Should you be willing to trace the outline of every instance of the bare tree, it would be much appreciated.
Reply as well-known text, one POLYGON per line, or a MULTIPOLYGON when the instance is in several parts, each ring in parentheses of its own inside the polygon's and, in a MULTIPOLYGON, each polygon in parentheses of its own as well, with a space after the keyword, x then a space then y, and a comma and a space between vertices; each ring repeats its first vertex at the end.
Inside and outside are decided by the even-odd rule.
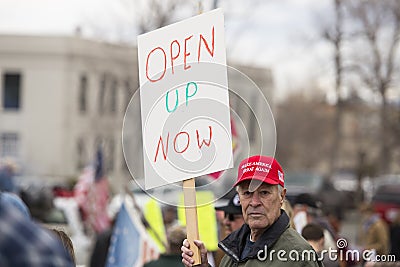
POLYGON ((184 9, 182 8, 187 8, 191 9, 193 14, 194 14, 200 10, 195 11, 197 5, 190 1, 176 0, 150 0, 146 1, 134 0, 124 0, 135 3, 135 7, 140 7, 136 9, 138 29, 140 34, 162 27, 175 22, 178 11, 184 9))
POLYGON ((333 121, 334 125, 333 126, 334 133, 332 145, 332 148, 330 152, 330 172, 331 174, 336 170, 337 166, 337 158, 340 151, 341 143, 340 145, 341 135, 342 116, 343 110, 343 99, 341 91, 343 79, 342 48, 344 32, 343 23, 343 13, 342 0, 333 0, 334 4, 334 8, 335 18, 334 27, 330 28, 328 27, 323 30, 323 35, 326 40, 333 46, 334 50, 333 57, 335 73, 335 91, 337 100, 335 112, 335 117, 333 121))
POLYGON ((381 123, 380 134, 380 140, 381 144, 379 168, 381 173, 389 170, 391 158, 391 147, 393 140, 390 129, 390 123, 388 113, 389 108, 386 94, 389 88, 394 85, 395 77, 397 74, 398 50, 400 34, 400 1, 392 0, 349 0, 347 3, 348 9, 355 23, 353 26, 354 35, 361 41, 367 43, 367 49, 358 47, 355 47, 355 51, 361 60, 353 64, 352 68, 366 87, 378 93, 381 99, 380 118, 381 123), (360 53, 365 53, 361 57, 360 53))
POLYGON ((299 93, 296 93, 289 96, 281 103, 278 106, 276 121, 278 141, 277 148, 277 156, 289 170, 308 170, 322 172, 326 173, 327 165, 329 161, 329 154, 332 144, 333 133, 332 129, 333 123, 333 108, 316 97, 307 98, 299 93))
MULTIPOLYGON (((154 30, 199 13, 200 11, 200 1, 170 0, 120 0, 112 2, 105 13, 106 22, 99 22, 98 17, 86 17, 84 23, 94 37, 98 39, 123 43, 130 43, 135 40, 137 35, 154 30)), ((76 31, 81 31, 80 26, 76 31)))

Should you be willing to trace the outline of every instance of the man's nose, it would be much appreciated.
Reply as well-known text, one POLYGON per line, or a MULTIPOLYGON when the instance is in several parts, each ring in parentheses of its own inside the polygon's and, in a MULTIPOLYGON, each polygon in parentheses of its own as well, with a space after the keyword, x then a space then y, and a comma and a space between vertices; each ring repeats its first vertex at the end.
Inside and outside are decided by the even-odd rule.
POLYGON ((252 193, 252 195, 250 203, 252 206, 256 206, 261 204, 261 203, 258 192, 257 193, 256 191, 252 193))

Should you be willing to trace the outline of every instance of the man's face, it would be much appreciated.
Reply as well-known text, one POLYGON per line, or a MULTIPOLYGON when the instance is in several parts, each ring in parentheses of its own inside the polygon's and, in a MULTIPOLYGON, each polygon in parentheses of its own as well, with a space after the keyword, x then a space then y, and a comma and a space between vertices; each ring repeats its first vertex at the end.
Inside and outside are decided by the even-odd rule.
POLYGON ((286 193, 286 189, 283 189, 282 194, 279 194, 278 185, 271 185, 263 183, 254 191, 250 193, 249 187, 250 181, 246 181, 239 184, 238 189, 244 220, 249 226, 252 229, 261 229, 266 228, 273 224, 277 220, 280 215, 280 209, 283 203, 284 198, 286 193))
POLYGON ((225 232, 225 235, 228 235, 232 232, 240 228, 243 224, 244 223, 244 219, 242 215, 240 214, 231 214, 225 213, 225 216, 223 220, 223 224, 225 232))

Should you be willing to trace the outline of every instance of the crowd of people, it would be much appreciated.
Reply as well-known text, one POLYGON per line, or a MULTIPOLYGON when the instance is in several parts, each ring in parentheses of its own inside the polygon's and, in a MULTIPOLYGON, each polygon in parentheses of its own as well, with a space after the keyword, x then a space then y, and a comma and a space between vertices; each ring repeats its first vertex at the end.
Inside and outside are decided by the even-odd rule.
MULTIPOLYGON (((399 240, 397 224, 390 228, 374 210, 371 204, 363 203, 359 210, 362 217, 362 223, 358 234, 360 247, 351 252, 346 241, 339 235, 340 221, 333 211, 323 211, 315 197, 306 193, 298 195, 293 204, 293 208, 285 200, 284 173, 279 163, 273 158, 262 156, 254 156, 242 161, 238 169, 237 181, 234 186, 238 194, 231 199, 227 206, 221 209, 226 213, 222 224, 226 227, 225 235, 219 243, 221 251, 217 253, 217 266, 259 266, 263 265, 274 266, 353 266, 357 265, 374 266, 399 266, 400 262, 393 262, 393 258, 399 260, 399 257, 391 258, 391 262, 379 261, 379 256, 398 255, 399 240), (311 251, 312 256, 303 252, 306 251, 311 251), (266 170, 258 166, 268 166, 266 170), (333 256, 331 252, 336 252, 333 256)), ((198 239, 194 242, 198 248, 190 248, 189 242, 185 240, 182 247, 182 262, 188 267, 196 263, 192 257, 195 249, 199 249, 201 257, 201 266, 209 266, 206 249, 203 242, 198 239)))
MULTIPOLYGON (((333 257, 328 252, 334 250, 338 251, 336 255, 345 255, 350 248, 339 244, 340 236, 340 219, 331 211, 324 212, 316 197, 306 193, 298 195, 292 204, 285 199, 286 192, 284 174, 284 170, 275 158, 257 155, 244 160, 239 164, 237 180, 230 193, 232 196, 226 205, 215 207, 218 225, 219 250, 208 252, 202 240, 195 240, 196 248, 190 247, 184 228, 176 222, 176 209, 169 206, 162 209, 167 238, 166 251, 156 260, 146 263, 144 267, 194 266, 193 253, 198 249, 201 259, 200 266, 236 266, 315 266, 340 267, 361 265, 372 266, 386 265, 382 262, 367 261, 363 258, 333 257), (305 250, 312 254, 304 258, 305 250)), ((3 188, 11 188, 9 179, 0 192, 0 266, 76 266, 74 247, 67 233, 59 229, 48 229, 34 221, 27 206, 15 192, 8 192, 3 188)), ((392 254, 400 261, 400 214, 390 228, 374 210, 370 204, 364 203, 359 209, 362 219, 358 234, 360 246, 357 251, 371 251, 373 257, 392 254)), ((99 267, 106 266, 107 254, 112 234, 112 227, 104 232, 98 234, 91 254, 89 265, 99 267)))

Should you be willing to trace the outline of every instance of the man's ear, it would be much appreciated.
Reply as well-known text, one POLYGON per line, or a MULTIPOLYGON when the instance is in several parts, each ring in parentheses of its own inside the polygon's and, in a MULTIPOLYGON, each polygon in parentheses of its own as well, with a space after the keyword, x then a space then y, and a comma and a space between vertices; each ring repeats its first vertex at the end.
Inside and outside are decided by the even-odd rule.
POLYGON ((286 195, 286 188, 283 188, 282 192, 281 193, 281 203, 283 203, 286 195))

